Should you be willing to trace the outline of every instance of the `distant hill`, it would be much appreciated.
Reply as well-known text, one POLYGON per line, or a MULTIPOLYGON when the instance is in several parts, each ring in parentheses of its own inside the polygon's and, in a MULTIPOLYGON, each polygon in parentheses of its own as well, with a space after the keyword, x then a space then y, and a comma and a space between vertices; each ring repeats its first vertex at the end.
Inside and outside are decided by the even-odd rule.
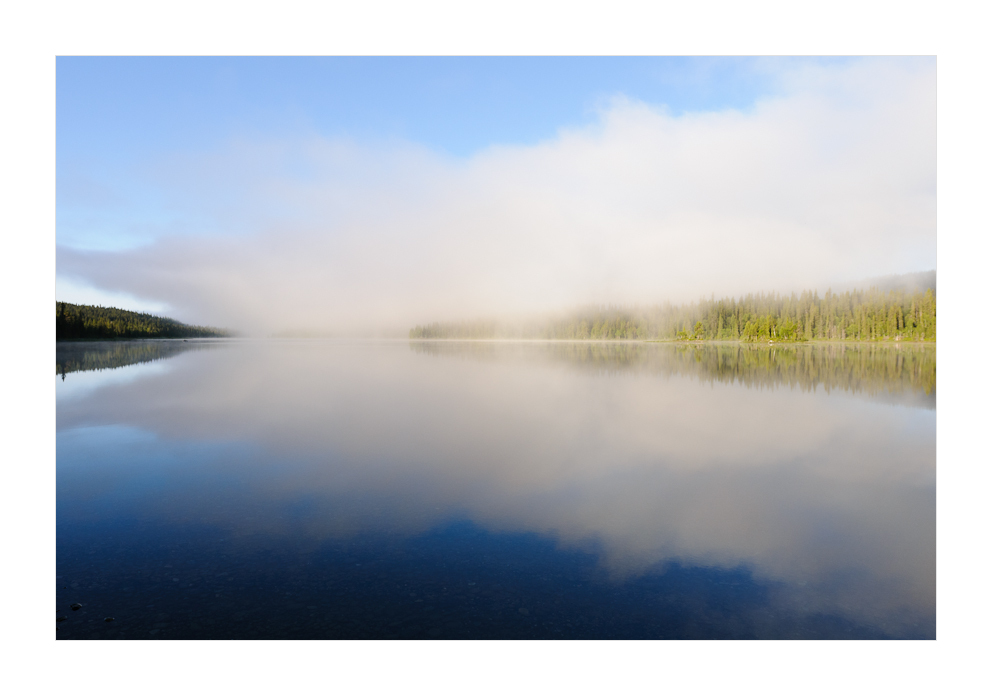
POLYGON ((231 332, 213 327, 195 326, 187 325, 172 319, 114 308, 56 302, 56 340, 93 339, 153 338, 197 338, 230 336, 231 332))
POLYGON ((923 293, 928 289, 936 293, 936 270, 922 272, 884 276, 869 278, 853 283, 844 284, 833 288, 833 292, 843 292, 853 290, 866 290, 873 288, 883 292, 923 293))

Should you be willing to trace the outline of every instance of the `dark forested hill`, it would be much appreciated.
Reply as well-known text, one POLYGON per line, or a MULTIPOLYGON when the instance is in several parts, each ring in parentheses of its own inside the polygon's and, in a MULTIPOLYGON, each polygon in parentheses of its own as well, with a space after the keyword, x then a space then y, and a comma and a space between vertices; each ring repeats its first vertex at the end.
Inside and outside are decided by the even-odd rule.
POLYGON ((195 326, 187 325, 172 319, 118 309, 95 306, 56 302, 56 340, 83 339, 219 337, 231 335, 228 331, 211 327, 195 326))
POLYGON ((435 323, 411 329, 409 338, 520 338, 576 340, 593 339, 724 340, 792 342, 814 340, 850 340, 863 341, 888 340, 934 341, 936 337, 936 297, 933 289, 873 289, 855 290, 840 293, 807 291, 798 295, 758 294, 679 305, 668 304, 650 307, 592 307, 511 327, 494 322, 435 323))
POLYGON ((875 277, 853 283, 834 286, 834 290, 841 292, 866 288, 873 288, 885 292, 893 290, 909 293, 924 293, 928 288, 936 293, 936 270, 931 271, 875 277))

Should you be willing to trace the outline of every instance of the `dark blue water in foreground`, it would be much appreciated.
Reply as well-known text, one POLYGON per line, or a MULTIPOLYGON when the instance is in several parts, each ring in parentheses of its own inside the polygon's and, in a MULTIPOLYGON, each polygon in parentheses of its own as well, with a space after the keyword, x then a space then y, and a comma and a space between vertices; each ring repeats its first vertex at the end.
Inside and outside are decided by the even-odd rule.
POLYGON ((764 388, 691 372, 667 346, 641 346, 588 359, 539 347, 433 351, 400 344, 304 344, 221 344, 96 372, 76 371, 59 378, 57 465, 57 637, 61 639, 589 639, 934 638, 934 412, 926 394, 909 384, 887 389, 764 388))
POLYGON ((57 599, 59 607, 80 600, 85 606, 59 625, 59 638, 184 639, 621 639, 884 638, 882 631, 831 615, 789 615, 773 606, 774 583, 756 581, 746 568, 722 569, 665 564, 627 582, 611 582, 597 567, 595 554, 557 550, 553 542, 536 535, 490 534, 467 522, 448 524, 411 539, 363 538, 313 549, 295 546, 240 548, 224 540, 222 531, 208 528, 144 528, 141 524, 97 525, 65 535, 73 541, 59 547, 61 578, 57 599))

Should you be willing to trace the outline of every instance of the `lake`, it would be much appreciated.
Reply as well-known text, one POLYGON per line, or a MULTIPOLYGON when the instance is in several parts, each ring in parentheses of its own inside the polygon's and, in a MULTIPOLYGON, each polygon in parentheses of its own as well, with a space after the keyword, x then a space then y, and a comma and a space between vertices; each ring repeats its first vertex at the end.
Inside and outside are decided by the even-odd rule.
POLYGON ((936 348, 932 345, 775 345, 565 342, 273 340, 194 340, 57 344, 57 617, 58 639, 935 639, 936 348))

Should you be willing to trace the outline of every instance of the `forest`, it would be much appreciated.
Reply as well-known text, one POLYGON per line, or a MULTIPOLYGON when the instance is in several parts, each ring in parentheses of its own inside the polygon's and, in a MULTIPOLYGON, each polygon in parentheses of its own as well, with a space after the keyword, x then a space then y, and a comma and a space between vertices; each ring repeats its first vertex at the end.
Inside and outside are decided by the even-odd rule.
POLYGON ((682 305, 665 304, 648 307, 600 306, 586 307, 570 313, 516 324, 490 321, 436 323, 415 327, 408 332, 411 339, 458 338, 521 338, 575 340, 664 340, 685 341, 718 340, 753 342, 801 342, 817 340, 876 341, 936 341, 936 297, 934 288, 881 290, 874 287, 867 290, 850 290, 842 293, 807 291, 797 294, 750 294, 738 298, 710 299, 682 305))
POLYGON ((212 327, 194 326, 184 324, 172 319, 118 309, 99 306, 80 305, 56 301, 56 340, 155 338, 197 338, 230 336, 230 332, 212 327))

